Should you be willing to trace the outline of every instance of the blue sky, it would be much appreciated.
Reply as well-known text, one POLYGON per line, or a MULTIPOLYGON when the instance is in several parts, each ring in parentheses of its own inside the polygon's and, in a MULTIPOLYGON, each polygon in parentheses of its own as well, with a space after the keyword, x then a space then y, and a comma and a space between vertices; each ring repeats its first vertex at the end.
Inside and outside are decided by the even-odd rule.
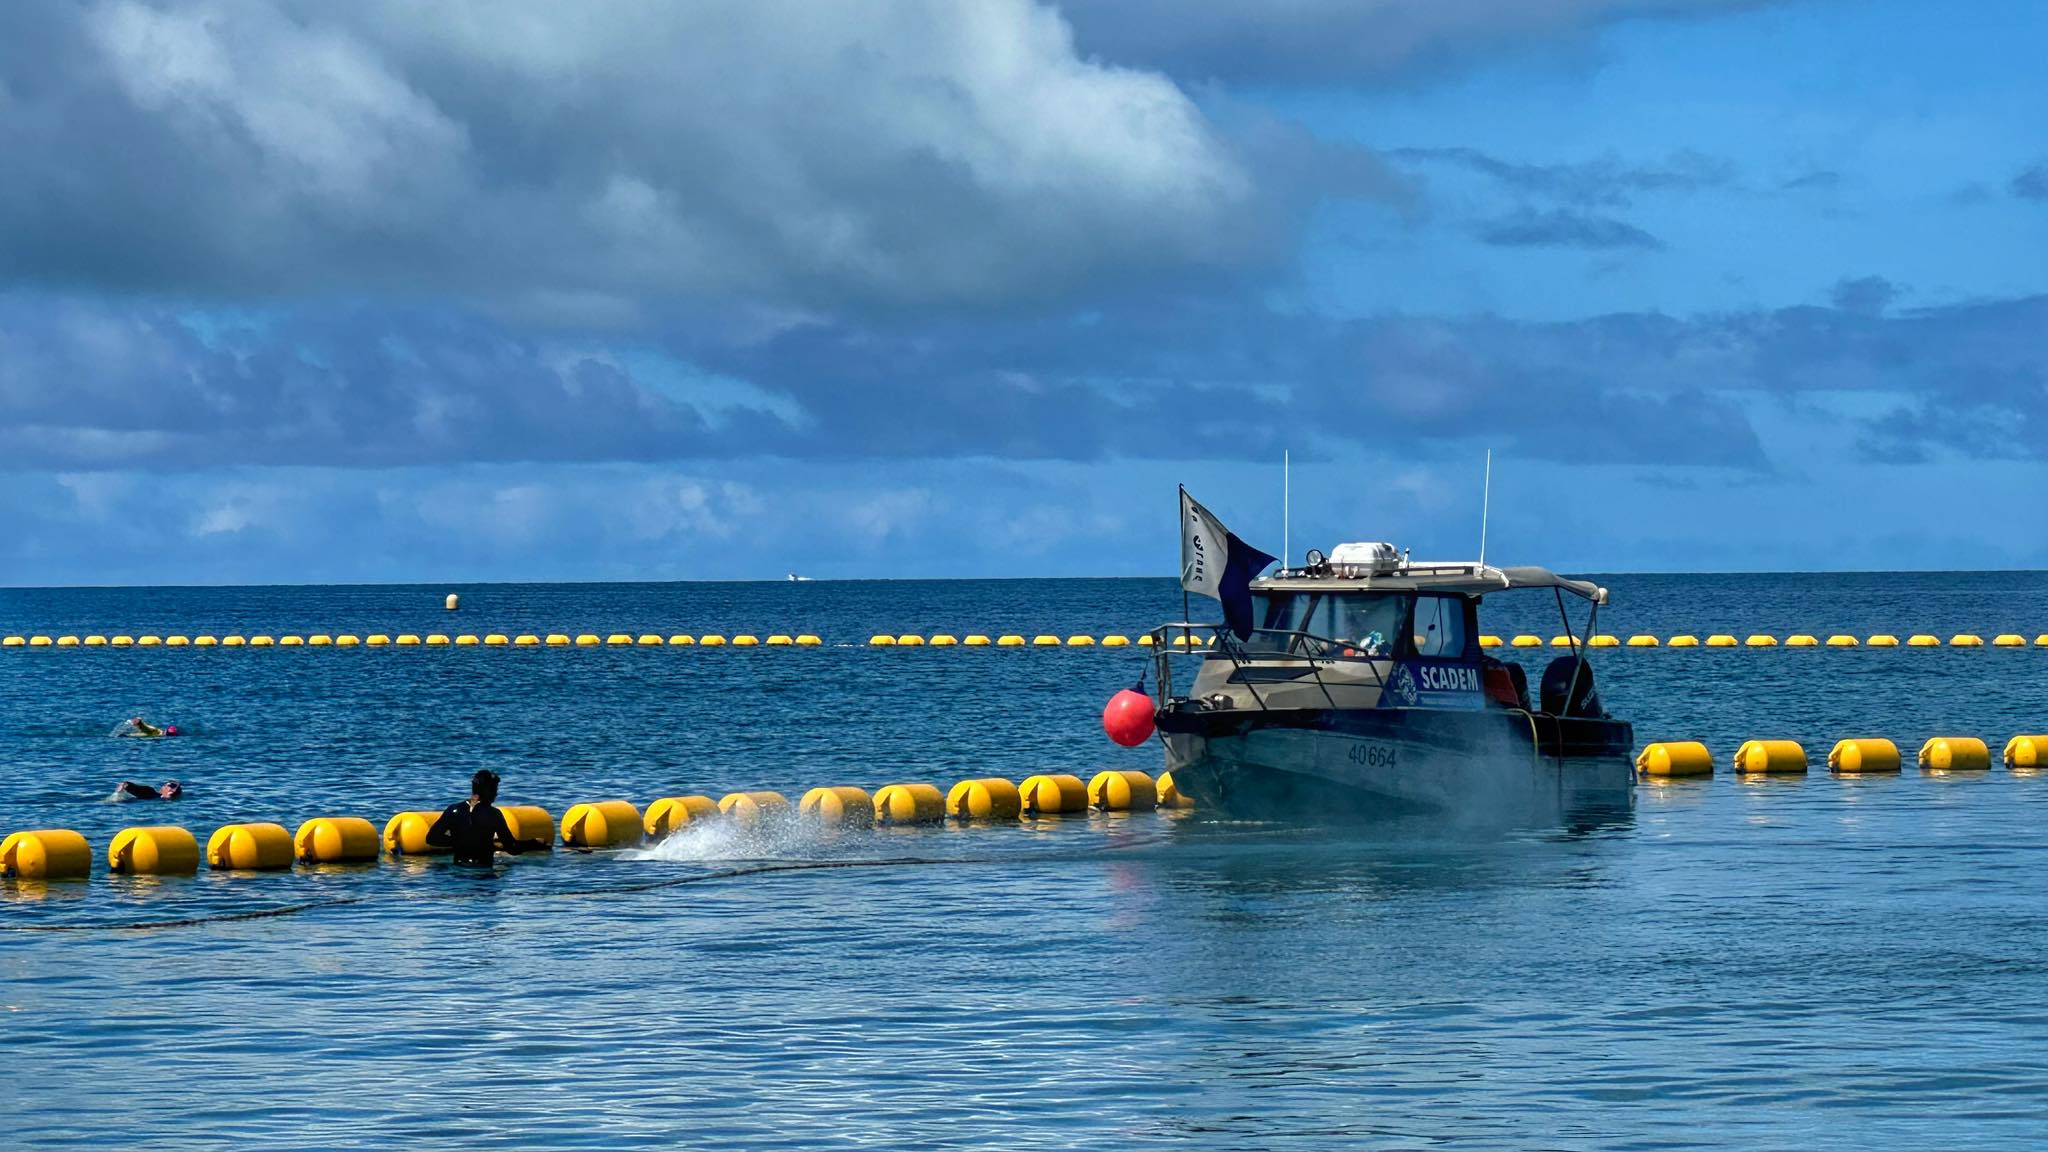
POLYGON ((1595 571, 2028 567, 2048 564, 2048 95, 2041 5, 1704 0, 1299 0, 787 3, 438 4, 88 0, 0 8, 0 516, 0 584, 1163 574, 1174 564, 1173 486, 1184 482, 1245 537, 1280 549, 1280 452, 1294 454, 1293 547, 1387 538, 1431 556, 1476 550, 1482 453, 1496 453, 1490 558, 1595 571))

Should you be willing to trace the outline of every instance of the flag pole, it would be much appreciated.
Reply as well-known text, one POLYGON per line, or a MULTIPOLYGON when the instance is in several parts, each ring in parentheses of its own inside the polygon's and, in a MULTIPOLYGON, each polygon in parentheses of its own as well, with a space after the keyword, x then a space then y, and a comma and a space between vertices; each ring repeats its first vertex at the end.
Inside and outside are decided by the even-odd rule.
MULTIPOLYGON (((1179 485, 1177 492, 1176 523, 1183 547, 1185 543, 1186 525, 1184 520, 1186 504, 1185 489, 1184 485, 1179 485)), ((1180 570, 1180 582, 1183 594, 1183 610, 1182 617, 1183 623, 1189 622, 1190 608, 1188 593, 1185 584, 1185 558, 1183 557, 1180 570)), ((1184 628, 1182 632, 1185 636, 1188 630, 1184 628)))
POLYGON ((1483 484, 1482 513, 1482 522, 1479 552, 1479 566, 1483 570, 1485 566, 1486 537, 1490 507, 1490 489, 1491 451, 1489 447, 1486 451, 1485 462, 1485 478, 1483 484))
POLYGON ((1290 452, 1283 449, 1283 551, 1280 564, 1283 571, 1287 568, 1291 554, 1290 536, 1291 524, 1291 473, 1290 452))

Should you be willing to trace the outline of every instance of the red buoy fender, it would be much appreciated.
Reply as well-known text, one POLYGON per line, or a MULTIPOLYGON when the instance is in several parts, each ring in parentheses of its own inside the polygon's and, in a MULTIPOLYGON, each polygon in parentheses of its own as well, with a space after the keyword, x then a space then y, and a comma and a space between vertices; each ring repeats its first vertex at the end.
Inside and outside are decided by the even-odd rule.
POLYGON ((1149 696, 1127 687, 1115 694, 1106 704, 1102 717, 1104 731, 1114 743, 1125 747, 1136 747, 1150 739, 1155 729, 1153 702, 1149 696))

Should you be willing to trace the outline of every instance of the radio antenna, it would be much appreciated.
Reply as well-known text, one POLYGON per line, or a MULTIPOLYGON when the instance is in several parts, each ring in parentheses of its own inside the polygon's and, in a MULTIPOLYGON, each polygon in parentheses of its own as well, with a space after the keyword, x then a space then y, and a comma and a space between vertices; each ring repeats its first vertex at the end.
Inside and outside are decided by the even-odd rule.
POLYGON ((1288 450, 1283 450, 1283 549, 1281 569, 1289 568, 1291 516, 1291 473, 1290 454, 1288 450))
POLYGON ((1485 477, 1483 486, 1481 534, 1479 548, 1479 566, 1484 570, 1488 521, 1490 510, 1490 493, 1491 451, 1489 447, 1485 456, 1485 477))

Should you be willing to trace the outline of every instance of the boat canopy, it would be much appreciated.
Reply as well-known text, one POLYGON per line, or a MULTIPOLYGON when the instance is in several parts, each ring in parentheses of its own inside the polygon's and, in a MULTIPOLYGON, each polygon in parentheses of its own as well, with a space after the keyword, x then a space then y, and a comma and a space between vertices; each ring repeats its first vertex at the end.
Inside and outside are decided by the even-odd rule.
POLYGON ((1414 592, 1429 591, 1476 595, 1513 589, 1557 589, 1599 604, 1607 603, 1607 589, 1590 582, 1562 577, 1544 568, 1533 566, 1498 567, 1474 562, 1405 562, 1389 571, 1373 572, 1367 569, 1325 564, 1308 568, 1280 570, 1272 576, 1251 582, 1253 591, 1309 591, 1342 589, 1414 592))

